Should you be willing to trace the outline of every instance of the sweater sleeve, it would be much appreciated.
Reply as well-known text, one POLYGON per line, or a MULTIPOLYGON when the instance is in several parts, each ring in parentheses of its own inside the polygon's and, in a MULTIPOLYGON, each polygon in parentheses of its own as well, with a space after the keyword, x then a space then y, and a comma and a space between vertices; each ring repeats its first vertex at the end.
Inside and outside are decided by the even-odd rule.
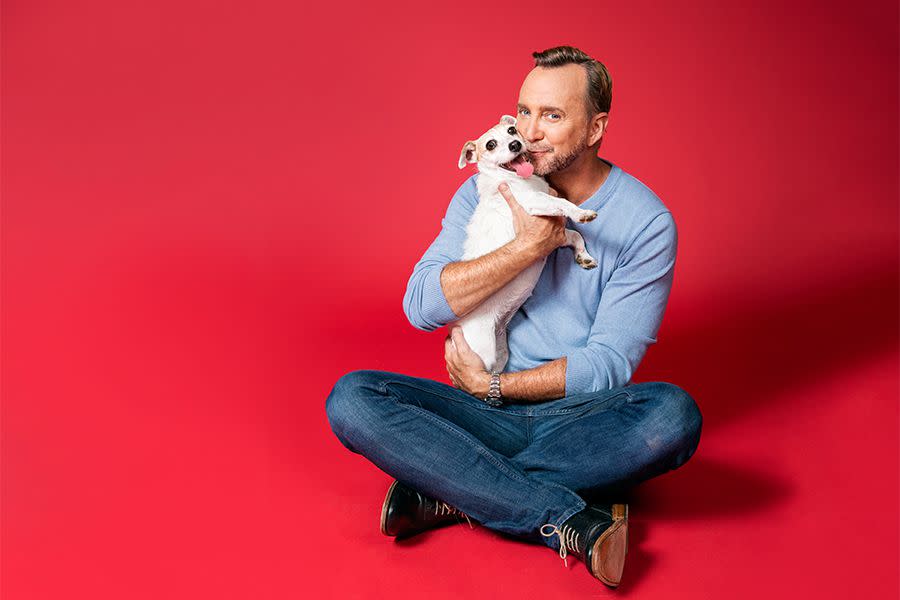
POLYGON ((620 387, 628 384, 650 345, 657 341, 656 335, 660 327, 672 285, 677 248, 677 232, 674 220, 669 211, 655 216, 637 235, 624 251, 617 266, 603 289, 597 313, 585 347, 578 349, 567 355, 566 380, 566 396, 620 387))
POLYGON ((463 183, 451 199, 441 224, 441 231, 415 266, 408 282, 403 301, 403 309, 410 323, 419 330, 432 331, 459 319, 449 306, 440 283, 440 276, 443 269, 449 263, 459 261, 463 254, 463 248, 466 237, 466 228, 478 202, 478 195, 475 180, 476 174, 463 183))

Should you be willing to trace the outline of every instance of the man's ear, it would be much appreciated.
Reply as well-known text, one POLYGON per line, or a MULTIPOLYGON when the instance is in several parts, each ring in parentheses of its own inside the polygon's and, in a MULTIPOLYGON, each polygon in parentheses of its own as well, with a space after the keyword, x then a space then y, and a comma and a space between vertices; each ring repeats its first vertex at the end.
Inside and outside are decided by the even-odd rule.
POLYGON ((458 165, 460 169, 463 169, 467 164, 476 162, 476 143, 473 141, 467 141, 464 145, 461 152, 458 165))
POLYGON ((515 125, 516 124, 516 120, 517 119, 512 116, 508 115, 503 115, 500 120, 500 123, 503 124, 515 125))
POLYGON ((589 136, 588 145, 592 146, 598 142, 601 139, 605 132, 608 124, 608 113, 602 112, 603 113, 598 113, 591 118, 589 126, 589 136))

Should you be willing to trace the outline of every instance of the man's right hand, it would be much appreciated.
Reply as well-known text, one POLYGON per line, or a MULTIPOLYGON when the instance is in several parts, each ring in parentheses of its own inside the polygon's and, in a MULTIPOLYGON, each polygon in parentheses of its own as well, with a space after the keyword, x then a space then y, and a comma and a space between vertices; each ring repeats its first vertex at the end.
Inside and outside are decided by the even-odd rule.
MULTIPOLYGON (((502 195, 512 210, 516 239, 526 249, 534 252, 540 257, 544 257, 567 242, 565 232, 566 220, 565 216, 533 216, 527 213, 516 200, 509 189, 506 183, 500 185, 499 190, 502 195)), ((550 190, 553 195, 557 195, 554 190, 550 190)))

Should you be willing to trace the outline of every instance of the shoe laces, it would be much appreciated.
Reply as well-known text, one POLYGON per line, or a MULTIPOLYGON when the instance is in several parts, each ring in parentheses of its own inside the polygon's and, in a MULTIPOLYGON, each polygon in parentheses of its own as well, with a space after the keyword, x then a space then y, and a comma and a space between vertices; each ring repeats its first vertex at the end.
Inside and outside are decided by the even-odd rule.
MULTIPOLYGON (((540 531, 541 535, 545 537, 551 537, 558 534, 560 545, 559 555, 563 559, 565 567, 568 568, 567 557, 569 550, 576 553, 580 552, 579 540, 581 535, 571 526, 564 524, 559 527, 552 523, 548 523, 541 526, 540 531), (548 532, 544 531, 545 526, 552 529, 548 532)), ((595 510, 599 511, 612 518, 611 512, 595 507, 595 510)))
POLYGON ((540 531, 543 537, 551 537, 554 535, 559 535, 560 548, 559 555, 563 560, 566 568, 568 568, 567 557, 569 550, 573 552, 578 552, 578 543, 580 536, 571 526, 563 525, 561 528, 551 523, 541 525, 540 531), (544 531, 545 526, 552 528, 548 533, 544 531))
POLYGON ((460 515, 466 519, 471 529, 474 529, 470 517, 465 513, 443 501, 438 500, 434 502, 434 510, 436 515, 460 515))

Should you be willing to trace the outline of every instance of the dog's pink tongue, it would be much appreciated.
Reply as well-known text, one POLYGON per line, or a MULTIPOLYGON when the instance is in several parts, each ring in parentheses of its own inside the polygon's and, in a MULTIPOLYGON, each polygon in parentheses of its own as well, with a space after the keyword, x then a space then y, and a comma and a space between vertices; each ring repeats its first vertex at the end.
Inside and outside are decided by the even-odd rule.
POLYGON ((521 158, 515 162, 515 170, 518 176, 525 178, 530 177, 533 173, 534 169, 533 165, 529 162, 521 158))

